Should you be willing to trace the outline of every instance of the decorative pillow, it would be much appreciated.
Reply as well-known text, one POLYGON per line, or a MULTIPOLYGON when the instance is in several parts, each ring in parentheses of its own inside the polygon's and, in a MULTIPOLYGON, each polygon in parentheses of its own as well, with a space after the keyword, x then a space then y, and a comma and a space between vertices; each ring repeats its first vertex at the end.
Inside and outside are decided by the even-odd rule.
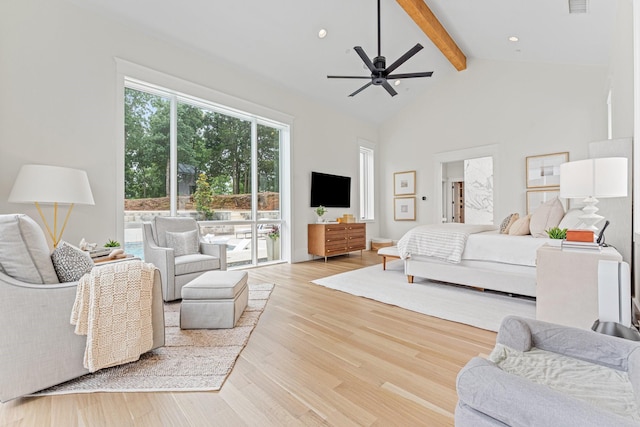
POLYGON ((581 209, 572 209, 568 210, 559 224, 558 227, 562 229, 566 228, 567 229, 579 229, 583 224, 579 217, 584 214, 581 209))
POLYGON ((37 284, 54 284, 59 282, 50 257, 50 250, 43 231, 33 219, 23 214, 8 214, 0 216, 0 235, 2 239, 0 246, 0 271, 17 280, 28 283, 37 284))
POLYGON ((83 275, 91 271, 94 266, 94 264, 90 256, 87 252, 83 251, 62 240, 51 255, 54 267, 59 280, 61 283, 78 281, 83 275))
POLYGON ((532 214, 530 222, 530 232, 533 237, 538 237, 547 238, 548 236, 545 230, 552 228, 557 227, 565 214, 564 207, 557 197, 539 206, 532 214))
POLYGON ((500 230, 500 234, 508 234, 510 228, 513 224, 515 221, 519 219, 519 214, 517 213, 513 213, 509 215, 502 221, 502 222, 499 229, 500 230))
POLYGON ((199 253, 199 243, 197 230, 191 230, 193 231, 181 232, 166 232, 166 237, 167 247, 174 249, 174 257, 191 254, 199 253))
POLYGON ((511 226, 508 233, 509 235, 522 236, 530 234, 530 223, 531 215, 527 215, 523 217, 516 220, 511 226))

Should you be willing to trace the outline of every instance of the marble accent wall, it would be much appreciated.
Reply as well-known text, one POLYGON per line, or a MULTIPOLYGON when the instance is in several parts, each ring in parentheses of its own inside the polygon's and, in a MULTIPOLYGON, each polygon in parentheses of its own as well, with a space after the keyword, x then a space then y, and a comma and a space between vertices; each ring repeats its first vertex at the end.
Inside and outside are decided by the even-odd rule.
POLYGON ((482 158, 469 159, 464 161, 465 223, 472 224, 493 224, 493 210, 494 206, 493 201, 493 157, 484 157, 482 158))

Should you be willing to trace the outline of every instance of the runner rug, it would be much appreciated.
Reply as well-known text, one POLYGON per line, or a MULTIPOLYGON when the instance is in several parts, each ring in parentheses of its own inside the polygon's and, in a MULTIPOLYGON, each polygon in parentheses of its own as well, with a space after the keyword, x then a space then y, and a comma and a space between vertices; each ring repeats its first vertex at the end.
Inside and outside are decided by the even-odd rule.
POLYGON ((506 315, 516 315, 535 319, 535 300, 527 297, 512 297, 504 294, 488 291, 480 291, 456 285, 439 283, 416 277, 413 285, 409 284, 403 270, 403 261, 397 260, 386 264, 388 269, 383 271, 381 264, 314 280, 312 283, 393 305, 424 314, 497 332, 501 321, 506 315))
POLYGON ((146 353, 138 361, 98 371, 36 393, 35 396, 62 394, 100 392, 196 391, 210 391, 219 390, 232 369, 240 353, 246 344, 264 309, 274 286, 273 284, 249 285, 249 295, 248 306, 233 329, 207 330, 180 330, 179 325, 179 316, 180 302, 165 303, 165 346, 146 353))

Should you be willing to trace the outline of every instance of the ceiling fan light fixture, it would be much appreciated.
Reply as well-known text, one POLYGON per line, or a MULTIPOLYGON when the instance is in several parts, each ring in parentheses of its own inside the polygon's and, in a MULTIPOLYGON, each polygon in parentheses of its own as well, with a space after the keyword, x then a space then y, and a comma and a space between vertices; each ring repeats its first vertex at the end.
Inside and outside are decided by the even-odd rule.
POLYGON ((360 79, 371 80, 349 95, 349 97, 353 97, 370 86, 382 86, 392 97, 398 94, 392 86, 400 84, 400 79, 430 77, 434 72, 400 73, 392 73, 399 67, 423 48, 422 44, 418 43, 390 65, 386 66, 386 58, 381 54, 380 43, 381 38, 380 19, 380 0, 377 1, 378 18, 377 27, 378 55, 371 59, 360 45, 353 48, 363 62, 363 68, 368 69, 371 75, 365 76, 348 76, 328 75, 327 78, 332 79, 336 78, 345 79, 360 79))
POLYGON ((322 39, 326 37, 327 35, 327 30, 323 28, 321 28, 318 32, 318 38, 322 39))

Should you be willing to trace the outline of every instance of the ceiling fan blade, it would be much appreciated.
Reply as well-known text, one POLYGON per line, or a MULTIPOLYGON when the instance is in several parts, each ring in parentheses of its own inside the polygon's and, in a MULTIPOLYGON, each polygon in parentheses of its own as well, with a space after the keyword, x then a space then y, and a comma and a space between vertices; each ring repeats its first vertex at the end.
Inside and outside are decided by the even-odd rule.
POLYGON ((377 70, 368 56, 367 56, 362 47, 358 46, 357 45, 354 49, 360 57, 362 60, 372 73, 376 72, 377 70))
POLYGON ((422 45, 418 43, 412 48, 403 55, 397 60, 389 66, 386 69, 386 73, 390 73, 401 65, 413 56, 424 47, 422 45))
POLYGON ((397 95, 397 93, 393 88, 388 82, 389 81, 385 81, 382 85, 387 91, 391 96, 393 96, 397 95))
POLYGON ((352 97, 356 95, 362 91, 363 90, 372 85, 371 81, 349 95, 349 97, 352 97))
POLYGON ((327 76, 327 78, 336 78, 353 79, 371 79, 371 77, 369 76, 336 76, 330 75, 332 76, 327 76))
POLYGON ((389 75, 388 74, 387 79, 392 79, 390 80, 397 79, 411 78, 422 77, 431 77, 433 73, 434 72, 418 72, 416 73, 409 73, 389 75))

